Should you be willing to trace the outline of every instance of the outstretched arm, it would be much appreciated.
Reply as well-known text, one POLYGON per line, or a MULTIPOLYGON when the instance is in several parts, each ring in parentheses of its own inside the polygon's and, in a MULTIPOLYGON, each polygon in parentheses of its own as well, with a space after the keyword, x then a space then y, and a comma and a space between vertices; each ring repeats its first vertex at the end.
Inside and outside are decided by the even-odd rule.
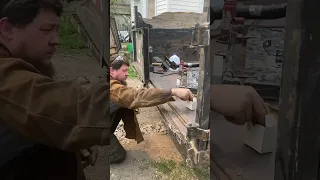
POLYGON ((7 122, 14 128, 26 136, 40 143, 71 151, 88 148, 93 145, 101 145, 109 143, 110 131, 109 102, 109 84, 107 83, 93 87, 89 93, 84 92, 79 84, 68 81, 60 81, 56 82, 46 76, 42 76, 32 65, 20 59, 1 59, 0 64, 0 119, 7 122))

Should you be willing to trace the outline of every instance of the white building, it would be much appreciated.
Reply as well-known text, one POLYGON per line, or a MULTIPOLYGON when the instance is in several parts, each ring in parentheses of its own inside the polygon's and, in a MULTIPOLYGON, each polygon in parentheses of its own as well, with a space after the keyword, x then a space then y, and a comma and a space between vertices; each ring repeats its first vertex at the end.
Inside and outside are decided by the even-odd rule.
POLYGON ((186 12, 203 13, 204 1, 205 0, 131 0, 131 5, 132 17, 133 19, 134 6, 138 6, 138 12, 140 12, 143 18, 151 18, 155 16, 159 15, 165 12, 186 12))

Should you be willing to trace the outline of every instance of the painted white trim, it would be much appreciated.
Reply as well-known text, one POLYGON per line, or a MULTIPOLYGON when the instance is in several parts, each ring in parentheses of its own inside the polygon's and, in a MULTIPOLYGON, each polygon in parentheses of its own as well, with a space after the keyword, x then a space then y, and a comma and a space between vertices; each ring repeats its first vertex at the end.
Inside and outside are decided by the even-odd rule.
POLYGON ((154 0, 154 12, 153 17, 156 16, 157 10, 156 6, 157 8, 157 0, 154 0))

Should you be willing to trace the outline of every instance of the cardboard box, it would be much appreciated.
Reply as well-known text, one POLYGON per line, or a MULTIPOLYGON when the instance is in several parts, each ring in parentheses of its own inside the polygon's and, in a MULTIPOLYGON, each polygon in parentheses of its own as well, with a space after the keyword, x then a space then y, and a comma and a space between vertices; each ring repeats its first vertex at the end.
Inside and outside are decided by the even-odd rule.
POLYGON ((266 115, 265 119, 266 123, 265 127, 261 125, 254 125, 251 123, 247 123, 247 127, 248 127, 245 133, 245 136, 244 143, 258 152, 258 153, 263 154, 273 152, 275 152, 276 148, 277 140, 277 121, 274 117, 273 115, 266 115))

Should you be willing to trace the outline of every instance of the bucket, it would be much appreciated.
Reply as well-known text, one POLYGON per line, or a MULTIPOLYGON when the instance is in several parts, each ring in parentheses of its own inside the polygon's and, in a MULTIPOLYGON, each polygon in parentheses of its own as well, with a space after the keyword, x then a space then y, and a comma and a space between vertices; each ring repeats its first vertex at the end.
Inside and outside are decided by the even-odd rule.
POLYGON ((127 46, 127 51, 130 53, 134 52, 133 51, 133 47, 132 43, 129 43, 127 46))

